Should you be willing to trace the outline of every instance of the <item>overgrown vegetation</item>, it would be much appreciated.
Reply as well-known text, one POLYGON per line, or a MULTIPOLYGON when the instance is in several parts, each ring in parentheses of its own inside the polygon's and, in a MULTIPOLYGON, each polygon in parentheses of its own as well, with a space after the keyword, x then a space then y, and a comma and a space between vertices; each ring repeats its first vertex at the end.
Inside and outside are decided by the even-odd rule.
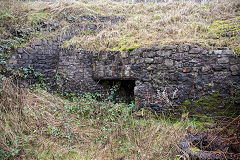
POLYGON ((177 145, 180 139, 188 132, 195 132, 199 129, 203 129, 204 125, 193 120, 186 119, 183 121, 172 122, 166 118, 160 118, 149 112, 142 110, 137 113, 132 112, 136 107, 132 104, 115 104, 108 100, 104 102, 98 102, 95 95, 91 94, 86 94, 80 97, 73 96, 69 99, 61 98, 56 95, 51 95, 39 87, 35 87, 30 90, 26 89, 21 89, 4 76, 1 76, 0 100, 0 158, 3 159, 95 159, 111 159, 115 158, 134 159, 172 159, 177 158, 180 154, 177 145))
POLYGON ((75 45, 87 50, 120 50, 133 49, 137 47, 148 47, 150 46, 187 43, 199 44, 205 47, 231 47, 237 54, 239 51, 239 35, 240 13, 238 0, 223 0, 225 1, 209 2, 201 4, 189 2, 149 3, 139 3, 135 4, 119 2, 100 1, 88 2, 89 1, 49 3, 43 2, 26 3, 11 1, 0 1, 1 10, 0 17, 0 38, 4 38, 13 39, 16 31, 26 34, 30 37, 28 44, 33 39, 37 37, 44 38, 49 38, 60 35, 65 36, 70 35, 71 39, 66 41, 63 46, 75 45))
MULTIPOLYGON (((70 34, 75 30, 74 37, 64 43, 62 47, 73 45, 89 50, 132 50, 137 47, 142 47, 180 43, 197 43, 207 47, 220 47, 227 46, 235 49, 236 54, 239 50, 239 1, 230 1, 214 2, 202 4, 176 2, 156 4, 151 3, 143 4, 120 3, 104 1, 97 2, 39 3, 25 3, 13 1, 0 1, 0 72, 8 76, 12 75, 13 80, 0 74, 0 159, 135 159, 173 159, 188 158, 178 147, 179 141, 187 134, 193 134, 205 130, 214 124, 213 119, 209 116, 203 119, 189 118, 188 111, 194 113, 190 108, 192 104, 188 101, 184 104, 187 110, 180 119, 172 119, 162 116, 157 116, 152 112, 143 109, 135 113, 135 104, 113 103, 114 95, 118 87, 114 87, 110 90, 111 95, 102 102, 97 101, 98 94, 86 94, 78 96, 72 93, 51 94, 46 91, 45 81, 41 74, 34 71, 32 67, 22 68, 13 72, 6 64, 6 58, 13 49, 32 42, 34 38, 45 38, 50 39, 56 36, 62 36, 70 34), (19 78, 23 81, 29 78, 36 78, 38 83, 28 89, 23 88, 15 81, 19 78)), ((212 106, 219 107, 222 103, 217 94, 194 102, 196 108, 203 108, 209 112, 213 111, 212 106)), ((227 134, 235 136, 236 128, 231 128, 227 134)), ((59 78, 57 74, 54 78, 56 83, 52 84, 57 88, 59 78)), ((200 150, 194 148, 196 152, 200 150)), ((224 109, 221 113, 225 114, 224 109)))

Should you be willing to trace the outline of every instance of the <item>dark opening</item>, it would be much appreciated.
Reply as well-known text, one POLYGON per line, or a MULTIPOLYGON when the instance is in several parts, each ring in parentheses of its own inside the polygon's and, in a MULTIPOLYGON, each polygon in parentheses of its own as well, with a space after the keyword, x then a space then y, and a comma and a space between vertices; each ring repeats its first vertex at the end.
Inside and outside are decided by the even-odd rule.
POLYGON ((102 94, 103 94, 105 99, 113 101, 117 103, 118 102, 128 103, 128 104, 132 102, 130 101, 134 101, 134 94, 135 80, 100 80, 99 84, 101 85, 102 90, 102 94))

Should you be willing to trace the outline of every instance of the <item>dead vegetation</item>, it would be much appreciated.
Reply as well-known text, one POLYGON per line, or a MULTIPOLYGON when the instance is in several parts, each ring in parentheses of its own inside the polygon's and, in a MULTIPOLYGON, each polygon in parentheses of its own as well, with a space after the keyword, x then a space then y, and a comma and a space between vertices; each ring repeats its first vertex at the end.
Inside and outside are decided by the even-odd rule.
POLYGON ((84 97, 74 97, 70 100, 61 98, 50 94, 43 90, 38 88, 31 90, 25 89, 21 89, 13 84, 10 80, 1 77, 0 100, 0 158, 3 159, 89 159, 112 159, 116 158, 129 159, 174 159, 181 155, 177 147, 178 143, 184 136, 188 132, 194 132, 203 127, 194 121, 186 120, 179 122, 172 122, 166 118, 157 118, 151 113, 144 110, 140 112, 142 118, 138 118, 137 114, 131 112, 134 106, 123 104, 114 104, 110 102, 98 102, 93 98, 94 96, 89 94, 84 97))
POLYGON ((63 46, 75 45, 86 50, 126 50, 130 48, 155 46, 162 45, 189 43, 199 44, 205 47, 231 47, 237 54, 239 51, 239 36, 240 30, 239 7, 240 5, 238 0, 226 0, 222 1, 209 2, 201 4, 190 2, 146 3, 140 3, 134 4, 122 2, 97 1, 93 2, 70 2, 48 3, 45 2, 23 3, 13 1, 1 2, 1 12, 0 19, 2 20, 0 32, 1 32, 1 38, 14 37, 10 31, 19 31, 31 37, 28 42, 37 37, 44 38, 50 38, 54 36, 62 36, 65 42, 63 46))

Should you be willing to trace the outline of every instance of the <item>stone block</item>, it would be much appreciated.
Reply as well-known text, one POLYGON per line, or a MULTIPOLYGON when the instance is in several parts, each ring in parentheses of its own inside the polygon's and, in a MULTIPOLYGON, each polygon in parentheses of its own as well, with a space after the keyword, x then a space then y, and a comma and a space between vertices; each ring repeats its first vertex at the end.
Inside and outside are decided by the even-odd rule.
POLYGON ((154 59, 152 58, 147 58, 146 57, 145 62, 149 64, 149 63, 153 63, 154 59))
POLYGON ((143 57, 149 58, 153 58, 155 56, 155 52, 151 52, 153 51, 149 52, 145 52, 143 53, 143 57))
POLYGON ((126 70, 124 72, 124 76, 126 77, 130 77, 130 71, 126 70))
POLYGON ((42 44, 42 40, 38 38, 36 39, 34 39, 34 45, 37 46, 41 46, 42 44))
POLYGON ((213 70, 216 71, 222 71, 223 69, 222 65, 214 64, 216 65, 212 65, 213 70))
POLYGON ((211 66, 204 66, 201 68, 202 72, 207 72, 211 70, 211 66))
POLYGON ((23 52, 23 48, 18 48, 17 51, 17 53, 22 54, 23 52))
POLYGON ((202 51, 204 50, 200 48, 193 48, 188 52, 191 54, 198 54, 202 51))
POLYGON ((153 68, 150 64, 147 68, 147 71, 152 71, 153 69, 153 68))
POLYGON ((183 52, 188 52, 190 48, 191 47, 187 45, 183 45, 178 47, 178 52, 182 53, 183 52))
POLYGON ((177 53, 172 55, 172 59, 177 60, 182 60, 184 55, 183 53, 177 53))
POLYGON ((229 67, 231 68, 230 69, 232 73, 232 75, 238 75, 240 73, 240 69, 239 65, 233 65, 229 67))
POLYGON ((16 65, 17 64, 17 60, 13 59, 9 59, 8 62, 8 64, 16 65))
POLYGON ((229 58, 230 63, 231 65, 240 63, 240 58, 239 57, 235 57, 233 56, 229 58))
POLYGON ((169 59, 165 59, 164 64, 169 67, 172 67, 174 63, 173 60, 169 59))
POLYGON ((169 50, 176 50, 178 48, 175 46, 166 46, 162 49, 169 50))
POLYGON ((229 50, 223 50, 223 54, 228 55, 234 55, 234 52, 233 51, 228 49, 229 50))
POLYGON ((163 58, 161 57, 154 57, 154 63, 159 63, 159 64, 163 62, 163 58))
POLYGON ((103 71, 99 71, 98 74, 98 78, 100 78, 104 77, 104 72, 103 71))
POLYGON ((169 57, 172 55, 172 52, 170 51, 164 51, 160 53, 162 54, 158 56, 169 57))
POLYGON ((219 58, 218 61, 219 64, 224 64, 229 63, 229 58, 227 57, 221 57, 223 58, 219 58))
POLYGON ((223 51, 221 50, 214 50, 213 53, 217 55, 222 55, 223 51))
POLYGON ((127 58, 128 56, 128 52, 123 52, 125 51, 121 52, 121 58, 127 58))
POLYGON ((195 58, 194 58, 189 61, 192 63, 199 63, 201 61, 199 59, 195 58))
POLYGON ((188 67, 184 67, 183 70, 184 73, 190 73, 192 70, 192 68, 188 67))

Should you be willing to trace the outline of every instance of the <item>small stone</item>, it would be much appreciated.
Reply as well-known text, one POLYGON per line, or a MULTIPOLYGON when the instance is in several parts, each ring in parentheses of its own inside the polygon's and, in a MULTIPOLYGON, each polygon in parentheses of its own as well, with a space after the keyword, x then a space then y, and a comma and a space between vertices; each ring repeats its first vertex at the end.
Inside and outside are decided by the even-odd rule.
POLYGON ((98 74, 98 78, 104 77, 104 72, 103 71, 99 71, 98 74))
POLYGON ((147 58, 151 58, 155 56, 155 53, 153 52, 144 52, 143 55, 143 57, 147 58))
POLYGON ((41 46, 42 44, 42 40, 38 38, 34 40, 34 45, 37 46, 41 46))
POLYGON ((172 59, 177 60, 181 60, 184 56, 184 54, 182 53, 177 53, 172 55, 172 59))
POLYGON ((147 63, 153 63, 154 59, 152 58, 146 58, 145 61, 147 63))
POLYGON ((172 50, 178 48, 175 46, 165 46, 164 49, 167 50, 172 50))
POLYGON ((217 50, 213 51, 215 53, 213 54, 220 55, 224 52, 221 50, 217 50))
POLYGON ((165 51, 160 53, 162 54, 160 56, 168 57, 173 53, 170 51, 165 51))
POLYGON ((183 68, 183 72, 186 73, 192 72, 190 71, 193 70, 189 67, 185 67, 187 68, 183 68))
POLYGON ((27 60, 28 58, 28 54, 23 54, 22 57, 22 59, 27 60))
POLYGON ((108 58, 107 54, 102 53, 101 58, 102 56, 102 60, 104 60, 108 58))
POLYGON ((229 58, 227 57, 223 57, 218 59, 218 63, 221 64, 229 63, 229 58))
POLYGON ((196 58, 194 58, 189 61, 192 63, 199 63, 200 60, 196 58))
POLYGON ((211 70, 211 66, 206 66, 202 67, 202 72, 207 72, 211 70))
POLYGON ((11 59, 7 62, 10 64, 16 65, 17 64, 17 60, 11 59))
POLYGON ((23 53, 23 48, 18 48, 17 51, 20 55, 21 54, 23 53))
POLYGON ((235 53, 231 50, 225 50, 224 49, 223 54, 228 55, 232 54, 233 55, 235 53))
POLYGON ((214 65, 212 66, 214 71, 222 71, 223 69, 224 68, 220 65, 214 65))
POLYGON ((152 71, 154 69, 150 66, 148 66, 147 69, 147 71, 152 71))
POLYGON ((232 73, 232 75, 238 75, 240 72, 240 67, 238 65, 234 65, 230 67, 230 69, 232 73))
POLYGON ((161 57, 155 57, 154 59, 154 63, 162 63, 163 62, 163 58, 161 57))
POLYGON ((231 65, 236 64, 238 64, 240 62, 240 58, 234 57, 230 57, 230 63, 231 65))
POLYGON ((183 52, 188 52, 190 48, 188 45, 182 45, 184 46, 179 46, 178 48, 178 52, 182 53, 183 52))
POLYGON ((128 57, 128 53, 126 52, 121 52, 121 57, 123 58, 127 58, 128 57))
POLYGON ((165 61, 165 65, 169 67, 173 66, 173 60, 169 59, 166 59, 165 61))
POLYGON ((127 70, 125 70, 124 74, 127 78, 128 77, 130 76, 130 72, 127 70))
POLYGON ((197 54, 201 52, 203 50, 200 48, 193 48, 188 52, 191 54, 197 54))

